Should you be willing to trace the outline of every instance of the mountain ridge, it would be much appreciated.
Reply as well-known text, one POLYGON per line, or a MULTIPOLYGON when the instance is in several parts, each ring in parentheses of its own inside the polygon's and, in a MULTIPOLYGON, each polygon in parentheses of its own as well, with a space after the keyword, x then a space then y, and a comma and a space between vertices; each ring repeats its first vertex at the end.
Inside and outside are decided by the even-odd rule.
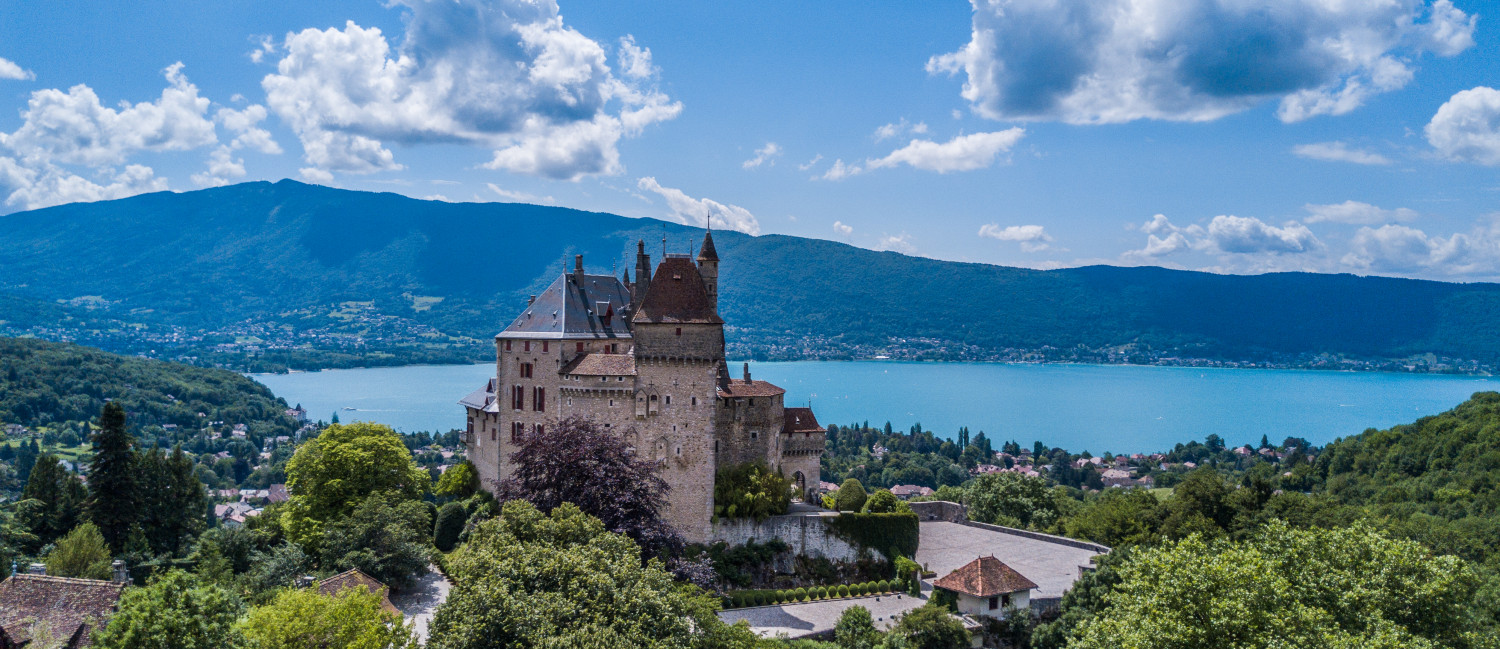
MULTIPOLYGON (((282 179, 180 193, 162 192, 103 202, 64 205, 0 217, 0 308, 0 322, 35 321, 44 304, 64 309, 83 331, 139 330, 170 347, 172 335, 189 338, 196 351, 338 350, 351 356, 459 349, 481 359, 493 333, 581 253, 592 272, 629 268, 639 239, 659 262, 663 236, 669 251, 690 252, 701 241, 702 229, 665 221, 522 203, 443 203, 384 193, 342 190, 282 179)), ((756 358, 845 358, 881 354, 907 358, 1158 362, 1174 357, 1281 363, 1321 356, 1395 360, 1424 354, 1487 365, 1500 360, 1500 285, 1314 273, 1225 275, 1151 267, 1092 266, 1042 270, 930 259, 781 234, 754 236, 723 230, 715 235, 721 262, 721 305, 732 350, 756 358)), ((36 322, 0 332, 65 338, 36 322)))

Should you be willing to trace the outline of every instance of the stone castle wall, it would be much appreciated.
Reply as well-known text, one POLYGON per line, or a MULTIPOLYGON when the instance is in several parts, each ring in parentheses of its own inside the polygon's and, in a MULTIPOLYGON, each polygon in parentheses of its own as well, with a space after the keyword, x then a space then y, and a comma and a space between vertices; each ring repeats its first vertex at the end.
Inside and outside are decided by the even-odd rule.
POLYGON ((881 555, 871 550, 855 546, 837 535, 829 524, 834 515, 786 515, 769 517, 763 521, 757 522, 752 519, 721 519, 713 524, 709 542, 722 541, 731 546, 743 545, 749 542, 765 543, 773 539, 778 539, 790 545, 790 556, 803 556, 839 562, 854 562, 864 559, 878 559, 881 555))

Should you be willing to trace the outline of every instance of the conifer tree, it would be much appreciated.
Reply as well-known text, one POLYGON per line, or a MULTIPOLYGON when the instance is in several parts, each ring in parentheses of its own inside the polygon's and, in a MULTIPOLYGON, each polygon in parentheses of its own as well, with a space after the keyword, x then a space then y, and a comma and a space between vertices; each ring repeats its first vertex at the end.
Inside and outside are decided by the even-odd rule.
POLYGON ((33 499, 37 501, 36 506, 26 509, 24 519, 30 530, 37 537, 35 543, 38 548, 54 541, 76 527, 86 496, 86 491, 81 481, 69 473, 56 457, 50 454, 43 454, 37 459, 23 493, 23 499, 33 499))
POLYGON ((124 410, 118 403, 112 402, 106 404, 101 412, 98 432, 93 436, 94 456, 89 477, 90 494, 88 508, 90 520, 97 526, 107 542, 116 553, 122 551, 128 539, 133 525, 139 520, 137 462, 132 446, 133 440, 126 428, 124 410))

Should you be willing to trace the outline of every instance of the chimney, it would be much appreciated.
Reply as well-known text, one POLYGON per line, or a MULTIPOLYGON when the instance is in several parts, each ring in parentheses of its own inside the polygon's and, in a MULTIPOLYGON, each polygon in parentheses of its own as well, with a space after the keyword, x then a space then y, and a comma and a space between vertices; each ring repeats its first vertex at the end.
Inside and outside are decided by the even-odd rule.
POLYGON ((31 563, 28 567, 28 574, 35 575, 46 575, 46 565, 42 563, 31 563))
POLYGON ((130 575, 125 563, 123 560, 114 560, 112 563, 112 580, 114 583, 127 584, 131 581, 130 575))
POLYGON ((528 306, 533 305, 536 298, 536 295, 530 295, 528 299, 528 306))
POLYGON ((637 309, 644 300, 651 281, 650 256, 645 252, 643 239, 639 239, 637 246, 637 261, 635 282, 633 286, 632 302, 637 309))
POLYGON ((584 275, 583 262, 583 254, 575 255, 575 263, 573 271, 574 280, 575 284, 581 287, 583 282, 584 275))
POLYGON ((744 380, 747 384, 751 383, 751 375, 748 362, 745 362, 743 366, 744 380))

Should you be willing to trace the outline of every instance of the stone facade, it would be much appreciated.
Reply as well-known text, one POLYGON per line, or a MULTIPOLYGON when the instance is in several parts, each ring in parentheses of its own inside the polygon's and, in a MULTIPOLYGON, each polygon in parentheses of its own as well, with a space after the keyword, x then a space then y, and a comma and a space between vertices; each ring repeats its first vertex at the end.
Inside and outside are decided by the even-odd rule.
POLYGON ((742 379, 730 378, 724 351, 724 323, 717 313, 718 257, 709 233, 695 262, 684 255, 668 255, 653 272, 642 242, 638 243, 636 279, 586 274, 580 255, 571 273, 561 275, 496 337, 496 377, 461 401, 469 416, 464 441, 484 487, 492 489, 512 472, 509 460, 521 433, 541 431, 567 417, 585 417, 624 436, 639 453, 656 460, 670 488, 666 519, 691 542, 712 537, 713 489, 717 468, 757 460, 793 479, 806 499, 817 488, 825 434, 809 408, 784 408, 784 390, 767 382, 752 380, 746 363, 742 379))
MULTIPOLYGON (((837 515, 810 516, 806 515, 770 516, 761 522, 749 519, 721 520, 714 524, 709 542, 722 541, 731 546, 740 546, 750 542, 765 543, 774 539, 787 543, 791 551, 780 556, 786 560, 799 556, 851 563, 866 559, 880 559, 881 555, 872 550, 854 545, 837 534, 828 523, 837 515)), ((792 572, 791 564, 775 566, 779 572, 792 572)))

